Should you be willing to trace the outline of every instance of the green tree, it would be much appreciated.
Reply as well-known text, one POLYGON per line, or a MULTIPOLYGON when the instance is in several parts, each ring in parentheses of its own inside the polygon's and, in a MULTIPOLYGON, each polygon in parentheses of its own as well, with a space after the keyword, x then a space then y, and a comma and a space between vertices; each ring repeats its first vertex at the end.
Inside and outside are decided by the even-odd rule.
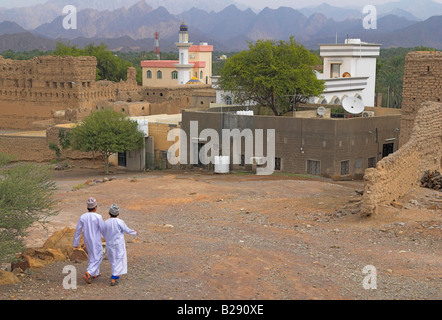
POLYGON ((103 110, 94 112, 89 116, 80 124, 73 129, 71 139, 72 149, 87 152, 97 152, 101 154, 104 163, 105 173, 109 175, 109 157, 114 153, 140 149, 143 145, 144 141, 144 134, 138 130, 136 122, 129 119, 122 113, 111 110, 103 110))
POLYGON ((50 172, 47 167, 33 164, 22 164, 6 166, 11 159, 0 154, 0 262, 10 262, 14 260, 17 253, 25 247, 24 240, 28 233, 28 229, 36 223, 44 225, 48 222, 48 218, 57 214, 56 203, 52 197, 56 189, 55 182, 52 181, 50 172))
POLYGON ((324 89, 324 82, 317 79, 312 67, 321 64, 320 58, 306 49, 291 37, 289 41, 258 40, 255 44, 249 42, 249 50, 243 51, 233 56, 227 60, 220 74, 219 85, 222 90, 232 92, 235 103, 241 104, 252 101, 264 107, 269 107, 277 117, 292 109, 292 103, 306 102, 310 96, 319 96, 324 89))

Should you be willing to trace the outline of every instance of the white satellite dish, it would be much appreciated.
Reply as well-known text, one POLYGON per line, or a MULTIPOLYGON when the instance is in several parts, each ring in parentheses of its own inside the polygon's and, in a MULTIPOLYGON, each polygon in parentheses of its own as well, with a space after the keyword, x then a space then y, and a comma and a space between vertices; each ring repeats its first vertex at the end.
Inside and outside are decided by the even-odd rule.
POLYGON ((321 106, 321 108, 320 106, 317 110, 317 115, 321 117, 325 115, 326 111, 326 110, 325 108, 321 106))
POLYGON ((348 112, 352 114, 359 114, 363 112, 365 108, 365 107, 361 99, 354 97, 347 97, 343 99, 342 104, 343 108, 348 112))

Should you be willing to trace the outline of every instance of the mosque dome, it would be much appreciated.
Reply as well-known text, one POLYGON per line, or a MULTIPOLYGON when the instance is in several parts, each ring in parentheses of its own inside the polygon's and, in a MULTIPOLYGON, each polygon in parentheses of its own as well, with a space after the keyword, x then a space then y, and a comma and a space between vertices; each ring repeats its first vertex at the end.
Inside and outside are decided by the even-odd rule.
POLYGON ((188 27, 185 23, 184 20, 183 22, 180 26, 180 31, 186 31, 187 32, 188 31, 188 27))

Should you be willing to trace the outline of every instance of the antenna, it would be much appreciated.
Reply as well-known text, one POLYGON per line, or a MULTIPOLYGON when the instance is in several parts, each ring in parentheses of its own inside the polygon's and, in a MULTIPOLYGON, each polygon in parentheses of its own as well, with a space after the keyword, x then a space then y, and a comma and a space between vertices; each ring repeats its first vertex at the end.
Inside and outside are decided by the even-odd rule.
POLYGON ((157 57, 158 60, 160 60, 159 42, 159 32, 155 32, 155 53, 157 57))
POLYGON ((324 107, 320 106, 317 110, 317 114, 319 117, 323 117, 325 114, 326 113, 326 109, 324 107))
POLYGON ((347 97, 343 99, 342 104, 342 105, 345 110, 346 111, 352 114, 359 114, 363 112, 365 108, 365 107, 361 99, 354 97, 347 97))

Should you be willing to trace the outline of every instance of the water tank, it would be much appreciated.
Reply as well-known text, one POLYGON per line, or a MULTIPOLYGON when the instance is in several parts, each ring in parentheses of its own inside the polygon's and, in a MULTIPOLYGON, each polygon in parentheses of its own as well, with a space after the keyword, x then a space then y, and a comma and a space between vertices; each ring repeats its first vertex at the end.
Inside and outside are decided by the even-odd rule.
POLYGON ((230 161, 230 157, 228 156, 215 156, 214 162, 215 169, 215 173, 229 173, 230 161))
POLYGON ((254 111, 252 110, 248 111, 237 111, 236 114, 239 115, 248 115, 252 116, 254 115, 254 111))

